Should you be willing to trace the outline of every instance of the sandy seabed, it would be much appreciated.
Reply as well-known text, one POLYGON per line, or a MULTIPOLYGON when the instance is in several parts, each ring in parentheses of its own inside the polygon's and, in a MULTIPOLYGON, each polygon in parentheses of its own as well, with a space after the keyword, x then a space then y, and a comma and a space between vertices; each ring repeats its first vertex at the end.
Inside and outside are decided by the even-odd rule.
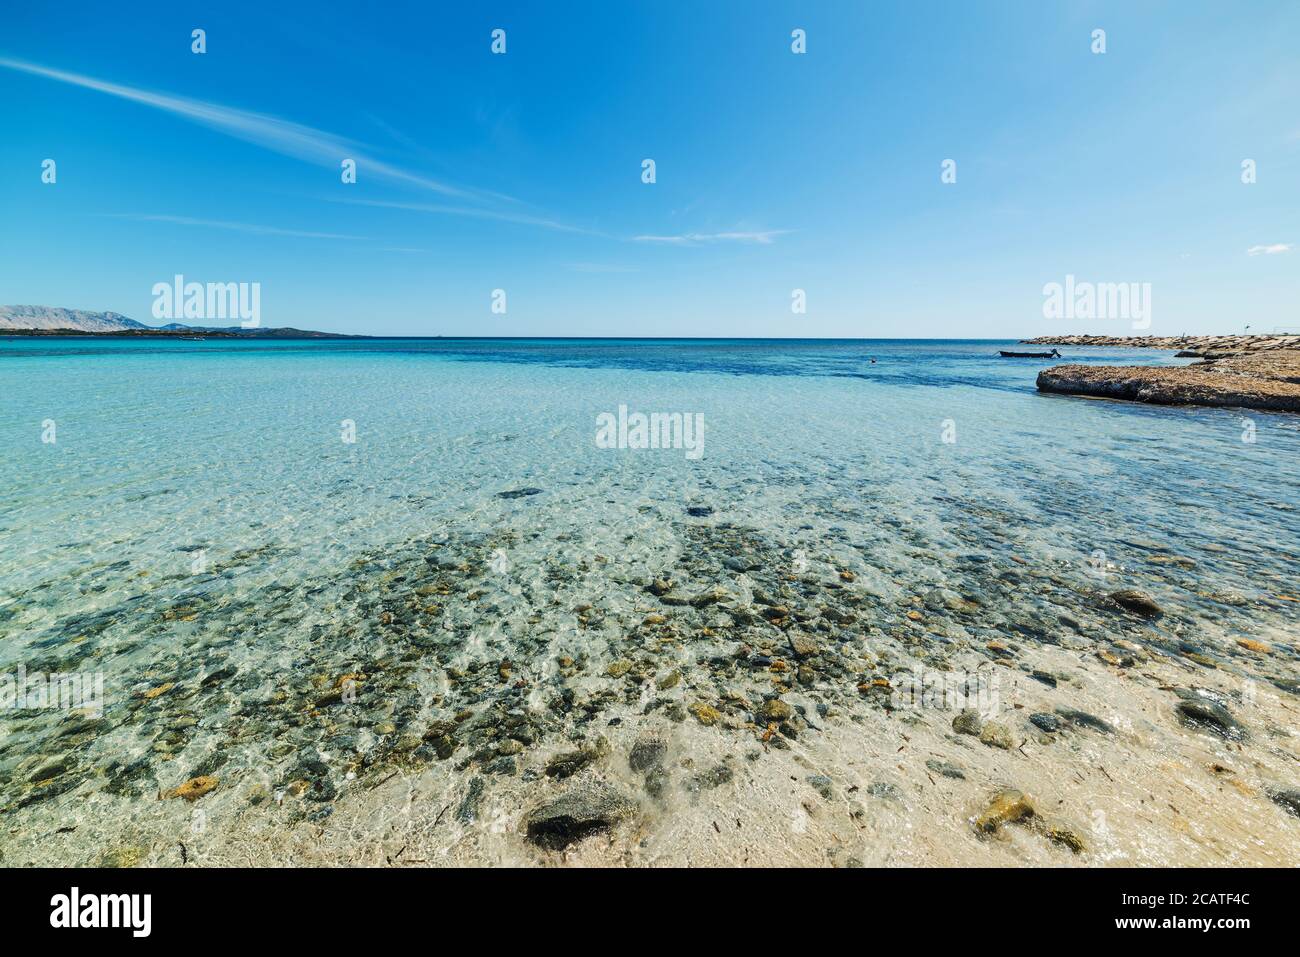
MULTIPOLYGON (((1295 637, 1270 618, 1256 621, 1250 640, 1197 628, 1197 645, 1177 639, 1191 621, 1175 610, 1149 620, 1105 597, 1126 577, 1036 565, 1015 554, 965 557, 936 585, 872 563, 827 527, 800 547, 713 514, 680 515, 668 504, 627 543, 615 521, 577 548, 556 507, 525 503, 533 530, 427 538, 353 560, 351 572, 230 594, 229 580, 136 613, 170 641, 138 672, 131 695, 98 722, 77 714, 30 720, 10 741, 0 844, 4 865, 375 866, 587 865, 1072 866, 1295 866, 1300 863, 1300 822, 1279 794, 1294 793, 1296 698, 1285 686, 1295 637), (978 683, 994 692, 963 717, 959 702, 899 697, 907 674, 978 683), (291 647, 247 641, 248 615, 311 637, 291 647), (1227 725, 1189 722, 1176 710, 1190 693, 1230 714, 1227 725), (1022 811, 990 825, 979 817, 1006 790, 1023 794, 1022 811), (580 811, 540 840, 535 822, 557 803, 580 811), (191 802, 174 790, 196 778, 209 782, 191 802), (501 552, 517 556, 511 569, 492 567, 501 552)), ((100 650, 139 640, 110 608, 100 650)), ((1161 562, 1147 580, 1187 571, 1176 562, 1161 562)))

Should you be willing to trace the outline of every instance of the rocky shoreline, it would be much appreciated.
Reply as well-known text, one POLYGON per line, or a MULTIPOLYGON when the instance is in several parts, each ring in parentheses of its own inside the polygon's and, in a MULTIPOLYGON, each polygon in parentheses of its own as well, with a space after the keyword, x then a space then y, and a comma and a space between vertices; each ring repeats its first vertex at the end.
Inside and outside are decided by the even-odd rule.
POLYGON ((1167 405, 1197 405, 1300 413, 1300 352, 1289 350, 1285 352, 1257 353, 1216 360, 1206 360, 1183 367, 1062 365, 1043 370, 1037 377, 1037 387, 1041 392, 1124 400, 1167 405))
POLYGON ((1117 336, 1083 335, 1045 336, 1020 341, 1030 344, 1095 347, 1152 348, 1186 353, 1186 357, 1211 358, 1278 350, 1300 350, 1300 335, 1243 335, 1161 337, 1157 336, 1117 336))
POLYGON ((1300 337, 1258 336, 1142 337, 1064 336, 1025 340, 1035 344, 1056 344, 1093 347, 1119 346, 1179 350, 1177 356, 1200 360, 1185 366, 1106 366, 1071 364, 1051 367, 1040 372, 1036 383, 1040 392, 1168 405, 1197 405, 1300 413, 1300 337))

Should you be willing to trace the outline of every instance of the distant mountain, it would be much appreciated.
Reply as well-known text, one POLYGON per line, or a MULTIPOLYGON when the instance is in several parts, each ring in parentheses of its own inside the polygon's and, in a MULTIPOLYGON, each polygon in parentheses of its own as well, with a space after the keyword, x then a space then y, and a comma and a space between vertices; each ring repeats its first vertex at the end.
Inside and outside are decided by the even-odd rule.
POLYGON ((261 327, 246 329, 238 325, 230 327, 190 326, 173 322, 162 326, 149 326, 114 312, 93 312, 55 307, 14 305, 0 307, 0 333, 39 334, 79 333, 86 334, 166 336, 170 334, 199 333, 223 337, 284 338, 350 338, 342 335, 286 327, 278 328, 261 327))
POLYGON ((147 329, 148 327, 125 316, 112 312, 94 312, 53 307, 16 305, 12 306, 0 306, 0 330, 38 329, 43 330, 63 329, 97 333, 147 329))

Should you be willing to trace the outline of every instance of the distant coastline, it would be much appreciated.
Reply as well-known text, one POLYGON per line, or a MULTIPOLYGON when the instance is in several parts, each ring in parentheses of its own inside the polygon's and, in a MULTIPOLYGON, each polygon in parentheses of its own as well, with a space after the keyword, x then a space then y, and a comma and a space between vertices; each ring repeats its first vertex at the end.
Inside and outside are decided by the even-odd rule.
POLYGON ((292 328, 210 329, 196 327, 172 329, 128 329, 105 331, 70 329, 0 329, 0 336, 7 338, 20 337, 74 338, 177 339, 200 337, 206 339, 358 339, 372 338, 367 336, 322 332, 292 328))
POLYGON ((263 327, 255 322, 231 326, 200 326, 175 322, 162 326, 149 326, 121 314, 109 311, 98 312, 39 305, 0 305, 0 336, 15 336, 78 337, 82 336, 132 338, 312 339, 323 338, 365 338, 342 334, 321 332, 290 327, 263 327))

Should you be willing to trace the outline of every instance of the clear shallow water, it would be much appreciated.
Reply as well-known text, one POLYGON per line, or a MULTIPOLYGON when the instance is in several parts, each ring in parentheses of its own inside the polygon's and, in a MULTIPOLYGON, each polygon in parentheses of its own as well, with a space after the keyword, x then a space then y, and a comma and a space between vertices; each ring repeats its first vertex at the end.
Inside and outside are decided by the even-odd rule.
MULTIPOLYGON (((60 775, 33 778, 60 750, 49 743, 65 715, 36 715, 11 724, 0 758, 0 793, 29 807, 102 791, 128 798, 144 792, 110 767, 121 756, 148 759, 139 779, 171 787, 221 756, 217 767, 263 768, 272 785, 283 784, 292 749, 321 745, 328 732, 258 717, 244 736, 230 734, 253 700, 275 704, 363 657, 404 652, 372 619, 382 606, 356 593, 417 584, 410 563, 448 554, 476 583, 418 627, 455 638, 438 660, 453 667, 509 658, 535 681, 525 700, 536 706, 565 679, 553 657, 591 655, 593 669, 572 681, 590 691, 639 615, 643 583, 677 564, 692 585, 749 588, 748 580, 690 565, 710 550, 740 549, 783 574, 798 560, 825 569, 853 568, 858 589, 887 632, 912 596, 959 595, 979 600, 987 613, 928 638, 942 643, 1009 634, 1049 645, 1066 633, 1101 639, 1111 624, 1085 597, 1124 586, 1143 588, 1176 613, 1142 640, 1222 656, 1224 666, 1271 681, 1295 678, 1293 607, 1300 556, 1300 426, 1294 417, 1252 413, 1256 442, 1243 443, 1243 414, 1225 410, 1173 409, 1040 396, 1033 385, 1043 361, 999 359, 997 342, 390 340, 198 343, 19 339, 0 342, 0 666, 104 672, 107 726, 76 742, 60 775), (632 411, 702 413, 705 455, 693 462, 680 450, 598 449, 595 417, 623 405, 632 411), (139 695, 169 682, 191 696, 149 717, 139 695), (1238 637, 1281 642, 1266 662, 1236 660, 1238 637), (1015 565, 1047 580, 1008 593, 1005 571, 1015 565), (575 602, 597 606, 598 623, 574 621, 575 602), (715 530, 730 523, 748 536, 740 545, 715 530), (203 679, 230 667, 237 676, 224 686, 203 679), (176 714, 192 711, 198 726, 177 729, 176 714), (498 493, 526 487, 541 493, 512 499, 498 493), (57 441, 41 442, 46 420, 54 421, 57 441), (341 441, 345 420, 355 424, 356 442, 341 441), (711 516, 689 517, 687 506, 711 506, 711 516), (1088 563, 1104 551, 1105 577, 1088 563)), ((437 669, 402 686, 419 702, 376 704, 360 725, 434 721, 456 698, 437 669)), ((1170 363, 1167 352, 1064 348, 1068 362, 1170 363)), ((328 752, 356 752, 363 767, 383 748, 367 733, 328 752)))
MULTIPOLYGON (((1086 555, 1098 547, 1119 554, 1125 536, 1255 545, 1283 561, 1300 555, 1296 460, 1300 431, 1294 418, 1253 414, 1258 442, 1242 443, 1242 415, 1230 411, 1153 408, 1039 396, 1032 383, 1043 362, 998 358, 1008 343, 400 340, 166 343, 86 340, 13 340, 0 343, 4 503, 0 525, 6 540, 0 582, 29 586, 107 562, 150 560, 157 573, 188 571, 193 547, 205 547, 208 559, 286 539, 302 552, 302 564, 432 529, 446 512, 457 522, 483 508, 504 508, 494 493, 523 485, 558 486, 581 498, 618 481, 642 483, 645 501, 661 491, 685 499, 712 485, 731 509, 762 508, 764 497, 797 482, 810 496, 866 510, 884 501, 909 502, 923 521, 940 518, 939 489, 1017 507, 1028 527, 1022 533, 1086 555), (700 412, 706 424, 705 456, 695 463, 673 450, 602 450, 595 447, 596 416, 621 405, 646 412, 700 412), (57 443, 41 443, 44 420, 55 422, 57 443), (344 419, 355 423, 357 442, 342 442, 344 419), (943 443, 944 421, 952 420, 956 443, 943 443)), ((1176 361, 1151 350, 1066 350, 1071 361, 1151 363, 1176 361)))

